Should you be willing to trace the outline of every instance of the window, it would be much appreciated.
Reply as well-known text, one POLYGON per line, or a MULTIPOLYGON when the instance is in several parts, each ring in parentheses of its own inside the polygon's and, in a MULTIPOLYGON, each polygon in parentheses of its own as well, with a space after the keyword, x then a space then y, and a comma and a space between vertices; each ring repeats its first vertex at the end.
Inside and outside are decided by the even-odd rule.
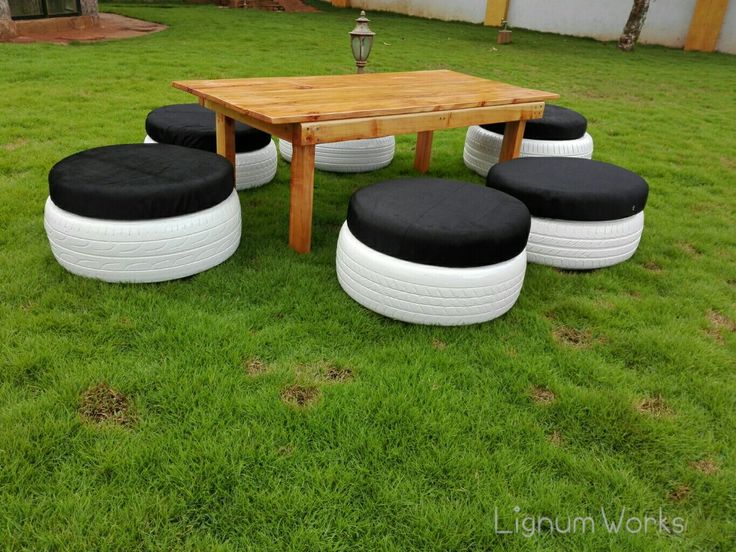
POLYGON ((12 19, 24 19, 80 15, 81 11, 80 0, 9 0, 11 15, 12 19))

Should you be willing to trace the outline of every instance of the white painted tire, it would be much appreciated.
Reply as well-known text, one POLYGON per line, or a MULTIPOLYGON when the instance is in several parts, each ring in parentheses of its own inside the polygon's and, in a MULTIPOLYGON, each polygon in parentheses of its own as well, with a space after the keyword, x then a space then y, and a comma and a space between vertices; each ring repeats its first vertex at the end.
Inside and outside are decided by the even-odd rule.
MULTIPOLYGON (((272 181, 276 174, 278 162, 276 146, 272 139, 268 145, 258 150, 236 154, 235 166, 236 188, 238 191, 262 186, 272 181)), ((151 144, 158 143, 147 135, 143 142, 151 144)))
POLYGON ((411 323, 446 326, 464 325, 485 322, 501 316, 514 305, 522 288, 526 266, 526 252, 522 251, 519 255, 507 261, 489 266, 466 268, 451 268, 418 264, 389 256, 370 248, 355 238, 345 223, 341 229, 337 245, 336 270, 339 283, 345 292, 357 302, 370 310, 390 318, 411 323))
POLYGON ((644 212, 618 220, 589 222, 560 220, 532 217, 531 229, 527 247, 528 258, 529 262, 573 270, 587 270, 611 266, 627 260, 633 256, 637 249, 643 232, 644 222, 644 212))
MULTIPOLYGON (((317 144, 315 155, 315 168, 324 171, 342 173, 353 173, 368 172, 384 168, 392 162, 395 152, 395 136, 388 136, 379 138, 329 143, 317 144)), ((279 150, 283 158, 290 163, 292 156, 292 144, 287 140, 279 139, 279 150)))
MULTIPOLYGON (((468 128, 463 155, 466 166, 481 176, 486 177, 491 167, 498 162, 504 135, 489 131, 480 126, 476 125, 468 128)), ((592 159, 594 147, 593 139, 587 132, 583 137, 573 140, 563 140, 559 141, 523 139, 520 157, 570 157, 592 159)))
POLYGON ((215 206, 197 213, 159 219, 140 221, 127 221, 96 219, 77 215, 61 209, 48 197, 45 205, 44 224, 54 257, 64 268, 77 275, 112 282, 158 282, 191 276, 222 263, 236 251, 241 238, 241 210, 237 194, 234 190, 227 199, 215 206))

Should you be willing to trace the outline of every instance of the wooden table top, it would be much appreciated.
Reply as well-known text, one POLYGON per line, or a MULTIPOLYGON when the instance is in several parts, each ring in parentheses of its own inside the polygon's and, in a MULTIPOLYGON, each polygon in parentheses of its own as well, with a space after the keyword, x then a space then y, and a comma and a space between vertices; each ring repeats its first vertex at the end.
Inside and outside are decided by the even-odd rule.
POLYGON ((410 72, 353 74, 348 75, 175 81, 173 86, 252 118, 273 124, 280 124, 348 119, 392 115, 445 111, 552 100, 558 98, 557 94, 524 88, 471 76, 448 70, 410 72))

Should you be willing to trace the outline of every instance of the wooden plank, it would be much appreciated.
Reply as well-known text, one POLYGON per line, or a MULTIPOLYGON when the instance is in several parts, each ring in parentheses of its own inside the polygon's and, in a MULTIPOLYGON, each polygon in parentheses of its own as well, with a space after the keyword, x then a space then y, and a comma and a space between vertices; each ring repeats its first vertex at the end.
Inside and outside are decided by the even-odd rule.
POLYGON ((508 10, 509 0, 487 0, 484 24, 486 26, 500 27, 507 16, 508 10))
POLYGON ((323 93, 343 93, 347 90, 357 90, 370 97, 371 92, 381 87, 393 89, 393 93, 399 96, 409 96, 408 90, 420 87, 436 92, 440 92, 448 87, 458 88, 463 87, 474 89, 481 87, 500 88, 517 91, 524 90, 509 84, 472 77, 464 79, 434 79, 430 77, 419 79, 412 79, 388 77, 384 79, 372 79, 373 74, 364 74, 357 79, 352 76, 346 78, 324 77, 322 81, 286 79, 242 79, 222 81, 193 81, 175 82, 177 88, 195 94, 208 94, 227 95, 247 90, 249 96, 264 99, 278 93, 287 94, 295 97, 312 92, 323 93))
POLYGON ((304 144, 313 144, 362 139, 385 136, 465 127, 476 124, 487 124, 518 120, 541 118, 544 111, 544 102, 527 103, 510 106, 496 106, 444 112, 402 115, 309 123, 302 123, 300 137, 304 144))
POLYGON ((254 127, 262 131, 287 140, 291 140, 293 133, 293 125, 289 124, 283 125, 275 125, 252 118, 239 112, 220 105, 211 100, 203 100, 203 106, 216 112, 254 127))
POLYGON ((416 113, 532 102, 554 99, 556 96, 523 93, 509 94, 493 91, 465 92, 457 89, 454 94, 440 93, 418 93, 402 96, 386 94, 382 96, 383 90, 375 90, 376 97, 366 96, 362 91, 357 94, 344 93, 340 95, 322 96, 311 98, 276 94, 265 100, 245 95, 231 96, 221 95, 218 101, 226 106, 258 119, 274 124, 355 118, 410 113, 416 113))
POLYGON ((449 71, 427 71, 423 72, 288 78, 232 79, 225 81, 176 81, 174 86, 246 116, 273 124, 284 124, 298 122, 321 121, 450 110, 557 99, 557 94, 523 88, 449 71))
MULTIPOLYGON (((489 82, 470 85, 458 85, 452 88, 438 87, 431 83, 415 83, 410 86, 402 86, 394 84, 377 85, 368 90, 361 86, 324 89, 277 90, 262 92, 246 87, 229 87, 218 91, 217 98, 238 105, 244 105, 253 110, 258 106, 272 107, 277 110, 286 106, 293 113, 317 107, 322 111, 336 111, 335 105, 344 104, 347 110, 366 107, 362 105, 354 105, 360 102, 369 102, 372 109, 379 109, 385 106, 390 107, 403 103, 409 108, 414 104, 423 105, 440 100, 447 104, 472 102, 478 106, 517 102, 521 100, 531 101, 549 99, 549 94, 526 89, 520 90, 512 86, 489 82)), ((208 93, 204 97, 210 97, 214 94, 208 93)))
POLYGON ((508 105, 541 101, 536 99, 525 99, 502 101, 486 101, 474 96, 464 100, 462 96, 457 96, 450 101, 445 102, 438 99, 416 97, 403 104, 399 102, 383 102, 375 104, 363 104, 365 108, 359 108, 360 103, 345 99, 340 99, 326 103, 302 104, 303 109, 299 112, 294 112, 294 106, 285 101, 282 105, 271 104, 268 108, 270 115, 266 118, 258 114, 258 107, 251 105, 250 109, 240 110, 232 108, 233 102, 222 103, 223 106, 247 116, 263 121, 268 124, 277 125, 282 124, 350 119, 368 117, 378 117, 392 115, 449 111, 499 105, 508 105))
POLYGON ((499 163, 517 158, 520 155, 523 136, 526 124, 526 120, 519 120, 521 121, 507 122, 505 127, 504 136, 499 157, 499 163))
POLYGON ((235 166, 235 143, 234 120, 231 118, 221 113, 216 113, 216 135, 217 153, 230 161, 235 166))
POLYGON ((364 84, 356 83, 317 87, 276 87, 252 86, 246 82, 239 85, 231 85, 214 88, 195 89, 204 97, 215 96, 225 99, 246 99, 250 102, 267 103, 271 101, 276 104, 286 98, 295 102, 338 99, 348 97, 362 99, 371 98, 375 104, 386 100, 410 98, 417 94, 445 97, 450 96, 451 92, 458 92, 466 95, 475 94, 492 95, 500 100, 504 96, 513 97, 542 96, 546 97, 547 93, 519 88, 512 85, 490 81, 472 81, 465 83, 450 83, 443 87, 436 83, 424 81, 407 83, 397 82, 382 82, 371 85, 369 89, 364 84))
POLYGON ((728 6, 729 0, 698 0, 693 15, 686 40, 684 50, 693 51, 714 52, 717 46, 719 36, 728 6))
POLYGON ((354 86, 358 83, 363 83, 371 86, 381 82, 394 82, 398 83, 415 82, 427 79, 436 82, 441 80, 445 82, 468 82, 477 81, 492 82, 482 78, 447 70, 428 70, 426 71, 368 73, 360 75, 354 74, 283 77, 265 77, 220 79, 186 80, 175 81, 171 84, 176 88, 192 92, 187 88, 200 90, 211 88, 218 88, 230 86, 241 86, 246 84, 251 88, 263 87, 267 89, 291 87, 296 89, 301 88, 317 87, 354 86))
MULTIPOLYGON (((292 151, 291 172, 289 246, 299 253, 308 253, 311 249, 313 197, 315 145, 298 145, 294 142, 292 151)), ((293 141, 299 141, 296 136, 293 141)))
POLYGON ((375 98, 361 94, 336 95, 331 97, 302 98, 277 95, 264 100, 246 94, 230 95, 222 94, 219 98, 205 97, 213 103, 221 105, 241 114, 273 124, 286 124, 294 122, 323 121, 397 114, 430 112, 550 100, 555 99, 556 95, 543 95, 531 93, 505 94, 491 91, 467 92, 456 90, 454 94, 425 93, 409 95, 402 97, 389 95, 379 96, 383 91, 377 89, 375 98))
POLYGON ((433 131, 418 132, 417 139, 414 168, 422 174, 428 171, 430 164, 431 154, 433 135, 433 131))

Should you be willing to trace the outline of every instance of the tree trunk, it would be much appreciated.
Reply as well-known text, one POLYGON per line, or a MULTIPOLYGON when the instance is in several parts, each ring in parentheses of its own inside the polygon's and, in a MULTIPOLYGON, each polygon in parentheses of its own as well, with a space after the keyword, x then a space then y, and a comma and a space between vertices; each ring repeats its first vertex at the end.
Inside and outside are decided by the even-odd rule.
POLYGON ((618 46, 622 51, 628 52, 633 51, 635 45, 639 38, 642 29, 644 25, 649 7, 650 0, 634 0, 634 2, 629 17, 619 41, 618 46))
POLYGON ((81 15, 98 16, 98 0, 81 0, 81 15))
POLYGON ((8 0, 0 0, 0 19, 11 19, 10 8, 8 0))
POLYGON ((11 16, 10 8, 8 0, 0 0, 0 40, 3 39, 14 38, 17 34, 15 23, 12 21, 11 16))

